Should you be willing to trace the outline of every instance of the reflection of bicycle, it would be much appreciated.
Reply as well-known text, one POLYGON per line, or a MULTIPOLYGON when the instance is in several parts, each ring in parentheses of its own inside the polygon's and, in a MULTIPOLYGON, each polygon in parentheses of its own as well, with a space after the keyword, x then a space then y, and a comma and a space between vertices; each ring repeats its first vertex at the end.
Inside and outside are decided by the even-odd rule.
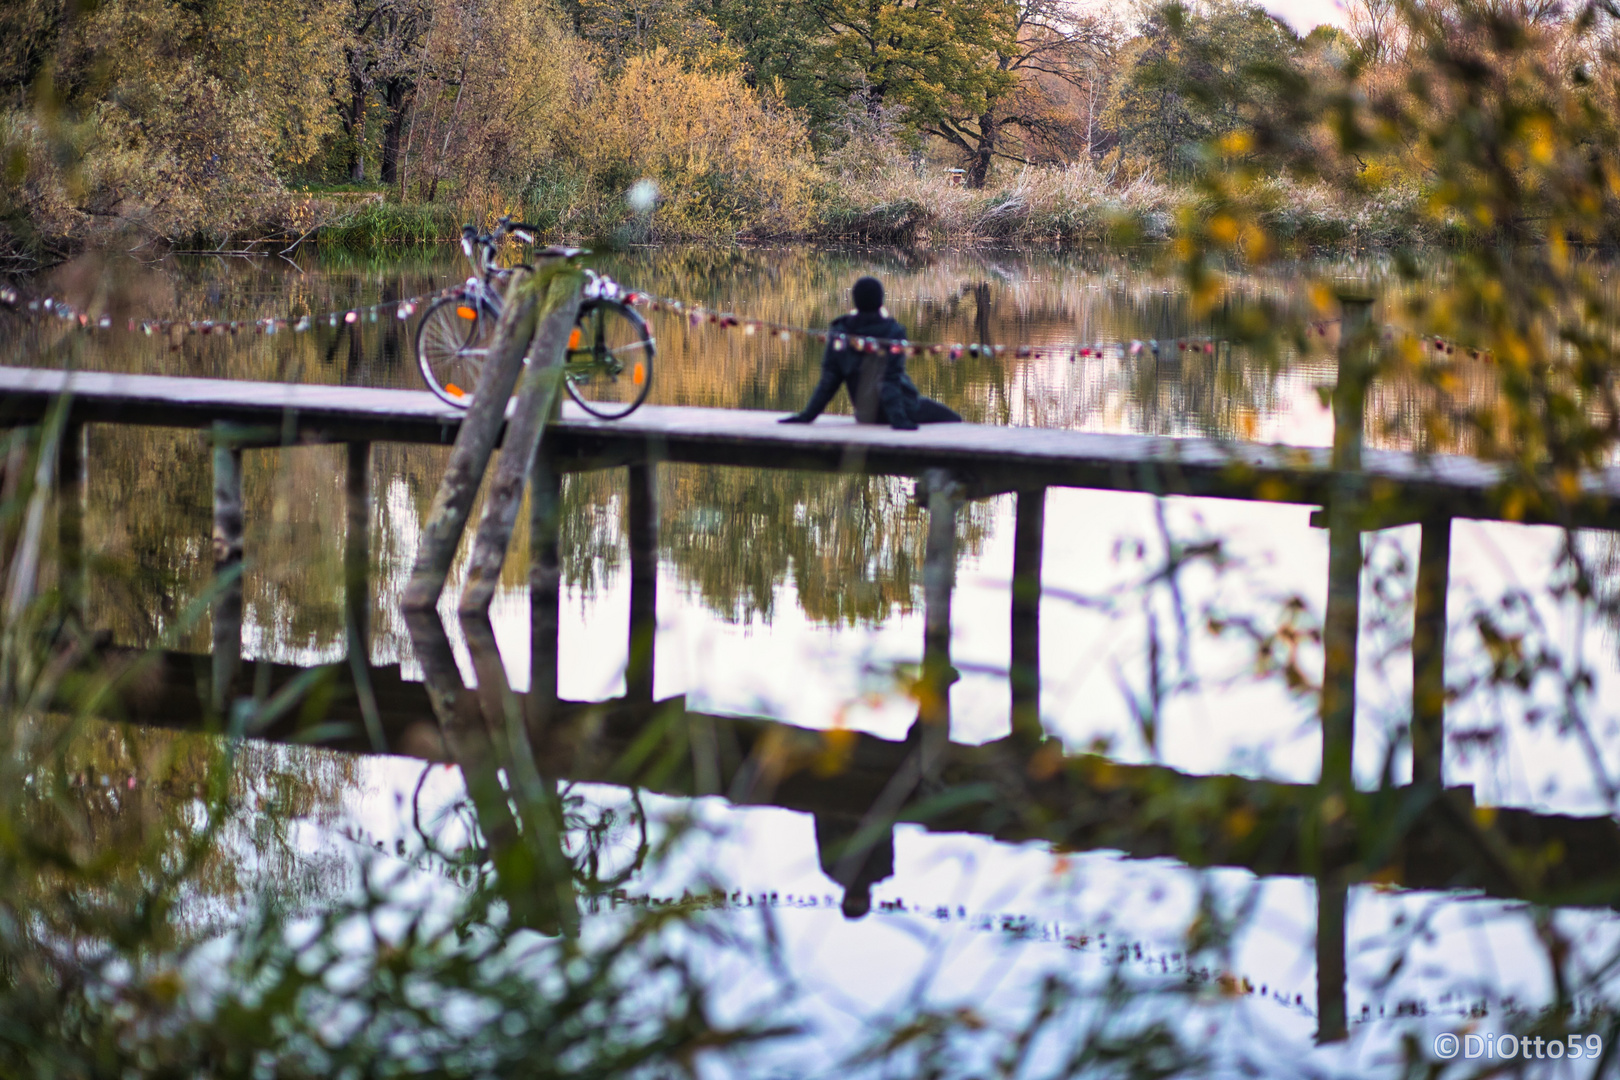
MULTIPOLYGON (((495 264, 498 245, 507 234, 532 245, 536 229, 503 217, 492 234, 479 234, 471 224, 463 227, 461 245, 474 273, 458 293, 436 301, 427 309, 418 327, 415 341, 419 368, 430 390, 449 404, 463 408, 469 406, 490 348, 503 303, 498 283, 512 272, 495 264)), ((644 401, 650 389, 655 344, 645 319, 624 301, 619 284, 588 269, 583 300, 565 352, 564 385, 569 395, 586 411, 605 420, 627 416, 644 401)), ((566 257, 582 253, 578 249, 549 247, 536 252, 540 257, 566 257)))

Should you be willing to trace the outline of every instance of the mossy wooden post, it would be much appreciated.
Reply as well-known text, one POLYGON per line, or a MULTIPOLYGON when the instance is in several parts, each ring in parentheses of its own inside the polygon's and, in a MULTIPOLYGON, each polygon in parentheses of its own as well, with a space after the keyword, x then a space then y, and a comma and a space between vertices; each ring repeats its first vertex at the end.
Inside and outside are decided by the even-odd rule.
POLYGON ((346 443, 345 595, 344 600, 346 648, 357 698, 368 737, 375 752, 385 752, 387 748, 380 716, 370 678, 369 647, 372 596, 370 582, 370 442, 346 443))
POLYGON ((1451 516, 1441 510, 1423 518, 1414 605, 1412 731, 1413 783, 1431 782, 1443 785, 1444 760, 1445 660, 1451 529, 1451 516))
POLYGON ((1318 1043, 1341 1041, 1347 1037, 1345 917, 1346 913, 1347 889, 1343 881, 1336 876, 1322 875, 1317 877, 1317 927, 1316 938, 1318 1027, 1317 1038, 1318 1043))
POLYGON ((957 676, 951 662, 950 652, 952 595, 954 590, 956 561, 956 515, 964 500, 962 484, 946 470, 933 469, 923 476, 928 512, 924 568, 924 646, 919 695, 919 719, 948 734, 950 720, 949 691, 957 676))
POLYGON ((463 616, 486 614, 494 596, 521 503, 524 486, 531 473, 544 431, 557 403, 564 355, 578 312, 585 277, 583 271, 569 262, 548 266, 512 287, 508 295, 508 311, 522 307, 533 313, 527 364, 519 381, 516 403, 475 538, 459 608, 463 616))
POLYGON ((83 536, 86 492, 86 427, 82 424, 69 422, 62 435, 58 469, 58 538, 60 577, 59 588, 64 614, 76 620, 80 627, 88 629, 88 594, 83 536))
POLYGON ((243 602, 242 560, 243 554, 244 513, 242 489, 242 449, 228 425, 216 423, 213 432, 213 518, 212 541, 216 587, 212 608, 212 706, 222 714, 227 712, 241 664, 243 602))
POLYGON ((531 738, 539 739, 555 713, 559 697, 558 676, 561 570, 559 541, 561 514, 561 490, 560 477, 543 451, 536 458, 530 479, 530 603, 531 681, 526 719, 531 738))
POLYGON ((1011 725, 1014 736, 1022 740, 1039 741, 1043 734, 1039 710, 1040 673, 1039 624, 1045 500, 1045 488, 1016 493, 1014 549, 1011 591, 1011 638, 1009 672, 1011 707, 1011 725))
POLYGON ((506 410, 538 321, 540 300, 533 289, 525 289, 526 272, 517 270, 509 286, 507 302, 498 321, 472 403, 464 417, 423 532, 401 605, 405 611, 432 610, 440 597, 491 454, 502 431, 506 410))
POLYGON ((1374 343, 1370 317, 1371 299, 1357 296, 1341 296, 1342 316, 1338 379, 1333 392, 1334 438, 1331 455, 1335 479, 1328 509, 1329 533, 1329 584, 1323 632, 1324 663, 1321 702, 1322 756, 1320 779, 1324 790, 1345 793, 1352 789, 1362 530, 1360 477, 1365 395, 1372 368, 1370 355, 1374 343))
POLYGON ((630 619, 626 674, 626 696, 630 701, 653 702, 657 617, 656 599, 658 556, 657 469, 650 461, 628 468, 628 524, 631 571, 630 590, 630 619))

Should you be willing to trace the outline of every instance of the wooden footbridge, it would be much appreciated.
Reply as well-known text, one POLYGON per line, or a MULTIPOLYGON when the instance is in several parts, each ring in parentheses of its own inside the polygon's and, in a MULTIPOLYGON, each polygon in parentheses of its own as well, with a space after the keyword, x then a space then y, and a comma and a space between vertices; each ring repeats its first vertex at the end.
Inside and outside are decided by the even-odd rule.
MULTIPOLYGON (((55 408, 66 426, 57 471, 64 597, 82 605, 82 507, 86 491, 82 429, 92 423, 197 429, 214 445, 214 556, 226 586, 215 601, 213 655, 164 657, 159 680, 117 707, 122 718, 174 726, 201 725, 233 698, 241 662, 242 453, 315 443, 348 445, 347 668, 330 673, 351 695, 338 712, 354 721, 353 749, 383 748, 460 761, 472 792, 501 756, 487 729, 518 718, 542 775, 640 784, 676 794, 722 794, 740 803, 776 803, 816 814, 819 836, 851 838, 903 821, 1084 850, 1096 847, 1319 877, 1319 1010, 1324 1039, 1344 1034, 1344 889, 1375 874, 1419 887, 1470 887, 1547 902, 1620 904, 1620 833, 1612 821, 1501 811, 1494 831, 1479 827, 1469 792, 1443 790, 1446 604, 1451 519, 1458 517, 1620 529, 1620 469, 1590 474, 1557 501, 1526 499, 1522 479, 1475 459, 1362 449, 1366 307, 1347 304, 1334 447, 1325 449, 962 424, 900 432, 830 416, 811 426, 777 425, 778 413, 652 406, 610 423, 565 408, 546 422, 524 388, 507 414, 466 415, 421 392, 0 367, 0 425, 40 424, 55 408), (1329 600, 1324 624, 1323 778, 1310 787, 1185 774, 1063 754, 1040 730, 1038 637, 1044 496, 1050 486, 1319 505, 1330 535, 1329 600), (859 736, 832 776, 807 767, 825 748, 823 736, 763 720, 707 716, 653 697, 657 553, 656 470, 666 462, 914 477, 928 514, 923 682, 921 721, 904 744, 859 736), (569 471, 628 468, 631 626, 625 698, 603 703, 564 703, 557 694, 560 477, 569 471), (1390 791, 1356 792, 1350 777, 1362 532, 1412 522, 1422 524, 1413 657, 1413 783, 1390 791), (1013 735, 981 748, 949 743, 950 611, 956 564, 954 519, 964 501, 1011 493, 1016 499, 1009 680, 1013 735), (436 586, 406 596, 425 686, 368 665, 370 445, 375 442, 457 444, 422 545, 441 568, 436 586), (531 690, 525 699, 509 692, 483 614, 525 480, 531 488, 531 690), (492 495, 498 544, 486 548, 487 510, 462 603, 480 679, 475 694, 463 686, 433 607, 488 456, 495 444, 526 449, 502 455, 492 495), (979 793, 932 815, 918 809, 944 785, 979 793), (1557 863, 1533 856, 1553 845, 1577 855, 1557 863), (1190 794, 1169 813, 1161 796, 1171 786, 1190 794)), ((883 875, 880 839, 851 854, 822 853, 827 873, 856 893, 883 875)), ((308 674, 270 664, 273 687, 308 674)), ((256 734, 295 738, 284 719, 256 734)), ((503 391, 480 401, 509 402, 515 371, 503 391)))

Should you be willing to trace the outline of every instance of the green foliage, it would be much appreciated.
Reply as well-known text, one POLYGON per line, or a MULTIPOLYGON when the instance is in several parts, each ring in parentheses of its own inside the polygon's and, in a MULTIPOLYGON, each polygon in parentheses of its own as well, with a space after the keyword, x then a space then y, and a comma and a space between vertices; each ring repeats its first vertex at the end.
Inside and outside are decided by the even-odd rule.
POLYGON ((1235 129, 1249 117, 1246 107, 1262 110, 1278 103, 1260 79, 1262 72, 1284 66, 1298 54, 1298 40, 1257 5, 1241 0, 1219 0, 1193 8, 1175 1, 1151 9, 1141 25, 1139 35, 1125 46, 1119 60, 1124 72, 1116 82, 1103 117, 1116 130, 1121 148, 1151 161, 1165 178, 1186 177, 1196 166, 1198 145, 1235 129))

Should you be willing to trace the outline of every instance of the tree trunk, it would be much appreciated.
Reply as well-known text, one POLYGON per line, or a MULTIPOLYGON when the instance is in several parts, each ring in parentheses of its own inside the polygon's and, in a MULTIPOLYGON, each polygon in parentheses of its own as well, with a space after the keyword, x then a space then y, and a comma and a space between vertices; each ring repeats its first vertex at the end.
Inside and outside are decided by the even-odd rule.
POLYGON ((347 110, 340 109, 349 146, 349 160, 347 170, 351 183, 362 183, 364 179, 364 128, 366 89, 362 80, 351 72, 350 79, 350 103, 347 110))
POLYGON ((401 145, 409 106, 414 90, 414 83, 402 77, 395 77, 384 83, 384 101, 387 112, 383 134, 380 180, 385 184, 397 183, 401 145))
POLYGON ((981 189, 985 186, 998 135, 997 123, 991 115, 985 114, 980 119, 977 145, 970 159, 967 170, 967 187, 976 190, 981 189))

